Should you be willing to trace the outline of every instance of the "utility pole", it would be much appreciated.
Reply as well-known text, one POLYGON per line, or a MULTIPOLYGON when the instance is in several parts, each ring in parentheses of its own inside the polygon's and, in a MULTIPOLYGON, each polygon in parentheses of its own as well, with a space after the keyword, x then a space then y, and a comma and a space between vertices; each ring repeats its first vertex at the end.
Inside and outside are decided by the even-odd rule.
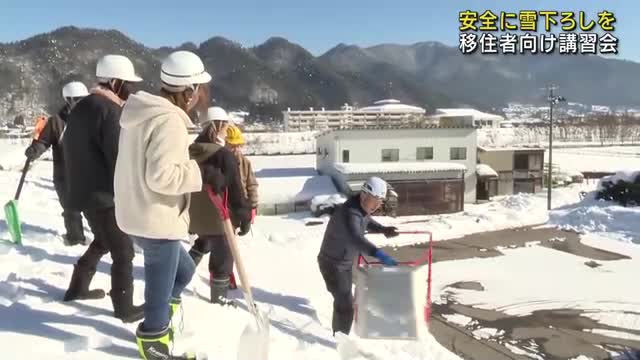
POLYGON ((551 210, 552 206, 552 183, 553 151, 553 106, 558 103, 567 100, 561 96, 554 95, 554 90, 558 90, 558 86, 550 86, 547 88, 549 91, 548 99, 549 107, 549 156, 548 169, 547 180, 548 192, 547 196, 548 210, 551 210))

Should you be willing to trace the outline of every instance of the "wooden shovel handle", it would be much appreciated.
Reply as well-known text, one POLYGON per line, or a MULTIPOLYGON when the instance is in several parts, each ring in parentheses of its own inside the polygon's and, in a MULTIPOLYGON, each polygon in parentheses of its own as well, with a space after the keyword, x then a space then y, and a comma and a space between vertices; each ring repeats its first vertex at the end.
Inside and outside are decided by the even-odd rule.
POLYGON ((248 306, 251 312, 255 315, 257 312, 252 294, 252 292, 248 277, 239 248, 232 223, 231 224, 228 208, 224 204, 220 196, 214 193, 210 186, 206 186, 206 188, 209 198, 219 211, 223 219, 223 222, 225 237, 228 243, 237 268, 241 283, 244 289, 243 293, 248 306))

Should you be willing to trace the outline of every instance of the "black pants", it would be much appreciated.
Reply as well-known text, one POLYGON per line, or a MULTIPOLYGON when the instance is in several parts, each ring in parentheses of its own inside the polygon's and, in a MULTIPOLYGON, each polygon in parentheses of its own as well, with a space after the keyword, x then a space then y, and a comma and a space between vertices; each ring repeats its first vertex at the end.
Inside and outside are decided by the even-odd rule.
POLYGON ((192 249, 204 255, 205 254, 210 253, 209 262, 209 271, 213 274, 214 278, 220 279, 229 278, 233 270, 234 260, 228 243, 226 240, 224 235, 202 235, 196 240, 192 249))
POLYGON ((111 292, 117 294, 133 292, 132 261, 134 257, 134 251, 132 239, 120 230, 116 222, 114 207, 105 209, 93 210, 85 211, 85 216, 94 235, 94 240, 77 262, 77 267, 85 271, 95 271, 97 265, 100 260, 106 253, 110 252, 113 262, 111 268, 111 292))
POLYGON ((63 209, 62 217, 63 216, 67 240, 72 243, 84 242, 85 238, 81 212, 69 209, 66 206, 65 184, 63 180, 55 179, 54 181, 54 185, 60 204, 63 209))
POLYGON ((334 333, 341 332, 345 334, 349 334, 352 326, 354 314, 352 287, 352 268, 344 269, 330 262, 319 259, 319 268, 325 282, 327 290, 331 293, 334 299, 333 306, 332 328, 334 333))

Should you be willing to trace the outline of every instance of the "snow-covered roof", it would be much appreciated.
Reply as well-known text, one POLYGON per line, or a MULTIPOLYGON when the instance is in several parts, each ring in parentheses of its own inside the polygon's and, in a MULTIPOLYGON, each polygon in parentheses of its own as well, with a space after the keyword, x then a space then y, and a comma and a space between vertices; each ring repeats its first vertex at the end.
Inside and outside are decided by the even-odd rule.
POLYGON ((478 176, 483 177, 498 177, 498 173, 492 168, 489 165, 485 164, 478 164, 476 168, 476 172, 478 176))
POLYGON ((488 120, 496 120, 500 121, 503 120, 503 116, 482 112, 472 108, 438 108, 435 113, 439 115, 454 116, 472 116, 473 119, 488 120))
POLYGON ((316 176, 295 176, 289 177, 285 176, 263 177, 257 177, 260 202, 262 204, 276 204, 311 201, 315 196, 322 195, 330 195, 338 193, 332 181, 331 177, 314 175, 316 176))
POLYGON ((525 151, 529 152, 534 151, 540 151, 544 152, 546 149, 542 147, 538 146, 534 146, 528 147, 524 146, 520 147, 496 147, 482 146, 478 146, 478 150, 482 151, 483 152, 492 152, 511 151, 515 152, 520 151, 525 151))
POLYGON ((427 111, 420 107, 403 104, 398 100, 394 99, 386 99, 374 102, 374 105, 358 109, 357 112, 369 112, 392 113, 410 113, 423 114, 427 111))
POLYGON ((430 162, 391 162, 369 163, 339 163, 333 164, 336 170, 343 174, 360 174, 383 173, 407 173, 430 172, 453 171, 466 171, 467 169, 465 165, 456 163, 438 162, 430 162))

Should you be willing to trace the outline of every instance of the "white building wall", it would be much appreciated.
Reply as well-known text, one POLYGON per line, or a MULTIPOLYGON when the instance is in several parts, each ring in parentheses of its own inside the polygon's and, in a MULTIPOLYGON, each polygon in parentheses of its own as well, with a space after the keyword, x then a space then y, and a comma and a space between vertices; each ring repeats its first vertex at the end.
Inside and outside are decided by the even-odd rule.
MULTIPOLYGON (((416 147, 433 147, 433 159, 424 161, 441 162, 448 162, 464 164, 467 169, 465 176, 465 202, 476 202, 476 175, 475 171, 477 163, 477 133, 475 129, 465 128, 436 128, 434 129, 404 129, 356 130, 341 130, 328 133, 318 138, 318 144, 324 144, 327 140, 337 144, 334 152, 336 156, 334 161, 341 162, 340 158, 343 150, 349 150, 350 162, 355 163, 362 163, 381 162, 381 149, 399 149, 399 162, 416 162, 416 147), (450 151, 451 147, 465 147, 467 151, 467 160, 450 160, 450 151)), ((323 166, 333 166, 326 162, 323 166)))
POLYGON ((328 133, 323 135, 316 138, 316 168, 321 174, 325 175, 329 175, 334 174, 335 170, 333 166, 336 162, 339 162, 336 151, 337 145, 335 138, 335 134, 331 133, 328 133), (325 157, 325 150, 327 154, 325 157))

